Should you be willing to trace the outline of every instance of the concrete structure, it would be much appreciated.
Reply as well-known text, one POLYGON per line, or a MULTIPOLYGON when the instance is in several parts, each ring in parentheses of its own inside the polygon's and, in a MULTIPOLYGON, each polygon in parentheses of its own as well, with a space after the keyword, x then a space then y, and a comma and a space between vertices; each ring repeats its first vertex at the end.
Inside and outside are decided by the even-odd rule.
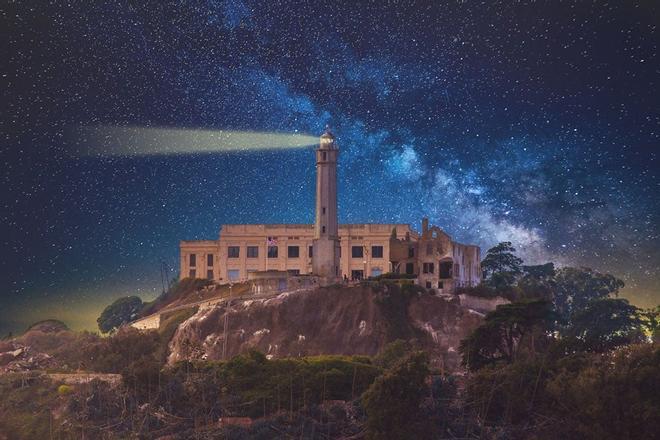
MULTIPOLYGON (((257 272, 272 271, 286 272, 290 276, 314 274, 321 284, 329 284, 342 278, 355 279, 377 276, 387 272, 415 275, 420 285, 446 293, 454 292, 456 287, 477 285, 481 280, 480 251, 477 246, 457 243, 438 227, 429 226, 427 218, 423 220, 421 235, 406 224, 355 224, 339 225, 337 218, 337 193, 336 170, 339 151, 333 135, 327 129, 320 139, 320 144, 316 151, 317 176, 316 183, 316 215, 314 224, 244 224, 222 225, 218 240, 180 241, 180 276, 213 279, 220 283, 225 283, 260 279, 258 285, 265 289, 271 289, 257 272)), ((282 274, 274 277, 278 286, 287 278, 282 274)))
POLYGON ((274 271, 259 271, 248 273, 248 281, 251 286, 251 294, 258 295, 269 294, 290 291, 288 292, 304 289, 310 289, 320 286, 320 277, 313 275, 295 275, 285 271, 274 271))
POLYGON ((317 169, 316 190, 316 213, 314 229, 314 238, 312 248, 312 272, 324 279, 326 284, 340 278, 339 268, 340 250, 337 209, 337 162, 339 151, 336 145, 334 135, 327 129, 321 137, 319 147, 316 151, 316 165, 317 169))

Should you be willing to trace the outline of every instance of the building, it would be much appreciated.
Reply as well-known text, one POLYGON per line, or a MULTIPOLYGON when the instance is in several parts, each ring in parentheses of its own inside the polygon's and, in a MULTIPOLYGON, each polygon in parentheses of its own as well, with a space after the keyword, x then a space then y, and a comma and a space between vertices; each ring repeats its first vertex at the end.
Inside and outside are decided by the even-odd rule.
POLYGON ((357 279, 372 277, 391 272, 414 276, 420 285, 446 293, 453 292, 458 286, 472 286, 481 282, 480 251, 478 246, 461 244, 453 241, 441 228, 429 226, 427 218, 422 221, 422 233, 415 232, 408 224, 338 224, 336 171, 339 151, 334 136, 326 129, 316 151, 317 174, 316 185, 316 215, 314 224, 244 224, 222 225, 218 240, 180 241, 180 276, 213 279, 220 283, 244 281, 255 276, 255 272, 280 271, 294 275, 315 274, 324 285, 344 278, 357 279))

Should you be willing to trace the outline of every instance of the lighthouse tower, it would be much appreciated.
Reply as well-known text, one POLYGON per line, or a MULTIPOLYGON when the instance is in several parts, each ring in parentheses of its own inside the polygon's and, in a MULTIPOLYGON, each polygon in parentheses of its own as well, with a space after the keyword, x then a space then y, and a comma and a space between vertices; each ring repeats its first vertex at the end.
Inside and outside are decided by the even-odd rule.
POLYGON ((327 126, 325 132, 321 135, 319 147, 316 151, 316 165, 317 169, 316 190, 316 215, 314 229, 312 264, 313 273, 323 278, 329 283, 340 277, 339 268, 340 244, 338 230, 337 203, 337 161, 339 152, 333 135, 327 126))

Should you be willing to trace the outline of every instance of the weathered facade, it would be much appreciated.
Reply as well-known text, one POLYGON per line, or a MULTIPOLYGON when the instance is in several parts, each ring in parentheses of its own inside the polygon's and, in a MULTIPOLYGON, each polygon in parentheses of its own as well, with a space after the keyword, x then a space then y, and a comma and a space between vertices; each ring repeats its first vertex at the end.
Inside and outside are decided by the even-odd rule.
POLYGON ((315 224, 246 224, 222 225, 219 240, 185 241, 180 242, 180 276, 213 279, 220 283, 246 281, 253 273, 265 271, 282 271, 291 274, 315 274, 324 285, 343 279, 359 279, 376 276, 389 272, 414 275, 420 285, 446 293, 453 292, 456 287, 476 285, 481 281, 480 252, 478 246, 456 243, 438 227, 429 227, 428 220, 423 219, 421 235, 406 224, 355 224, 339 225, 337 221, 337 199, 336 168, 339 151, 333 135, 327 129, 316 152, 317 174, 316 191, 315 224))

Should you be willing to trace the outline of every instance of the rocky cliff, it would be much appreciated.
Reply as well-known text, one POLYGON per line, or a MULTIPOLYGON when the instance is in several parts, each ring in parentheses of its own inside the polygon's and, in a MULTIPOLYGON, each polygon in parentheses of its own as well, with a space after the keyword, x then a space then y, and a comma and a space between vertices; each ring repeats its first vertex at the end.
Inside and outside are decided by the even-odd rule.
POLYGON ((199 311, 179 326, 170 344, 170 364, 185 359, 202 359, 217 360, 223 357, 225 315, 227 319, 226 358, 255 348, 272 357, 282 357, 324 354, 352 354, 375 355, 387 344, 397 339, 411 340, 430 353, 435 365, 449 369, 456 369, 460 361, 457 350, 460 341, 481 322, 482 315, 461 306, 458 297, 435 296, 416 287, 382 283, 364 283, 355 287, 334 286, 296 293, 285 293, 273 298, 256 300, 236 300, 229 306, 223 303, 199 311))

